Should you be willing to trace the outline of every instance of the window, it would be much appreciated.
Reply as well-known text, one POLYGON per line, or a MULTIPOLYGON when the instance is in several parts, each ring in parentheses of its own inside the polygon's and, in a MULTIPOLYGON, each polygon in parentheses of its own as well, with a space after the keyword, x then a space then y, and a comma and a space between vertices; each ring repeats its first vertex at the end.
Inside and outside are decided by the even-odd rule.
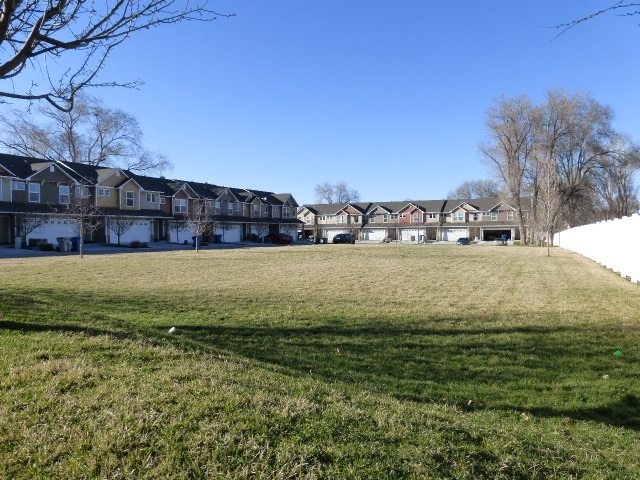
POLYGON ((488 212, 484 212, 482 213, 483 215, 484 216, 490 216, 490 212, 486 211, 488 212))
MULTIPOLYGON (((389 219, 389 215, 388 214, 384 214, 383 217, 383 223, 387 223, 389 219)), ((376 221, 374 220, 376 219, 372 220, 372 222, 376 221)))
POLYGON ((497 221, 498 219, 498 212, 491 212, 491 221, 497 221))
POLYGON ((457 212, 453 214, 453 221, 456 222, 464 222, 464 212, 457 212))
POLYGON ((283 218, 290 218, 291 214, 291 207, 283 207, 283 218))
POLYGON ((29 186, 29 202, 40 202, 40 184, 38 183, 30 183, 29 186))
POLYGON ((269 211, 269 207, 265 205, 263 206, 262 207, 262 212, 263 216, 268 216, 269 211))
POLYGON ((279 218, 280 216, 280 207, 276 206, 273 206, 272 209, 272 214, 273 218, 279 218))
POLYGON ((260 215, 260 206, 258 205, 253 205, 253 211, 254 217, 259 217, 260 215))
POLYGON ((111 193, 111 189, 109 188, 98 188, 98 196, 109 197, 111 193))
POLYGON ((397 220, 398 216, 397 214, 391 214, 391 220, 397 220))
POLYGON ((166 198, 164 197, 160 197, 160 204, 163 205, 166 203, 166 198))
POLYGON ((240 212, 242 211, 242 207, 240 202, 236 202, 235 204, 235 208, 236 212, 240 212))
POLYGON ((510 210, 511 211, 507 211, 507 220, 514 220, 514 211, 510 210))
POLYGON ((398 216, 401 218, 406 218, 406 214, 402 213, 398 216))
POLYGON ((429 216, 430 219, 436 219, 438 215, 437 213, 430 213, 429 216))
POLYGON ((60 185, 59 188, 59 203, 62 204, 69 204, 70 202, 70 187, 67 185, 60 185))
POLYGON ((135 207, 135 191, 126 191, 126 206, 129 207, 135 207))
POLYGON ((376 217, 376 215, 374 214, 370 214, 369 216, 368 214, 368 219, 370 223, 375 223, 376 217))
POLYGON ((343 215, 338 215, 337 218, 337 223, 345 223, 346 219, 347 218, 343 215))
POLYGON ((19 190, 24 191, 25 189, 25 183, 21 181, 11 181, 11 189, 14 190, 19 190))
POLYGON ((479 219, 479 215, 476 211, 476 213, 473 213, 473 221, 478 221, 479 219))
POLYGON ((218 201, 216 201, 215 204, 215 214, 220 214, 221 210, 221 203, 218 201))
POLYGON ((154 193, 147 193, 146 196, 147 202, 150 203, 156 203, 157 201, 157 195, 154 193))
POLYGON ((77 197, 83 198, 88 197, 89 193, 88 187, 80 186, 76 186, 75 189, 75 193, 77 197))
POLYGON ((233 203, 228 203, 228 206, 227 211, 228 215, 233 215, 234 211, 234 208, 233 203))
POLYGON ((309 224, 313 223, 313 217, 310 215, 309 215, 305 217, 305 221, 308 225, 309 224))
POLYGON ((186 213, 187 211, 187 199, 175 199, 174 202, 174 213, 186 213))
POLYGON ((418 213, 414 213, 412 217, 414 223, 418 223, 420 220, 420 214, 418 213))

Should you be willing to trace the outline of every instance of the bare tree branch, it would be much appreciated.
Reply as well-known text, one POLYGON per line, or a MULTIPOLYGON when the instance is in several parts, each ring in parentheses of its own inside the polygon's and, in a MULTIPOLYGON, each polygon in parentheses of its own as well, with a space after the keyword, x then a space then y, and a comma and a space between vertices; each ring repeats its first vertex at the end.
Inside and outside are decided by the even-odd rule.
POLYGON ((619 1, 609 7, 599 10, 588 15, 572 21, 558 25, 552 28, 560 30, 558 34, 553 37, 552 41, 559 37, 569 30, 596 17, 600 16, 609 12, 623 10, 630 10, 618 16, 634 16, 640 14, 640 10, 632 10, 630 9, 638 8, 640 7, 640 3, 632 2, 619 1))
POLYGON ((115 2, 83 0, 5 0, 0 3, 0 80, 7 80, 23 75, 31 80, 31 86, 18 91, 15 83, 5 82, 0 88, 0 97, 32 101, 45 100, 54 107, 69 112, 73 107, 73 98, 78 91, 85 87, 111 84, 132 87, 138 86, 139 82, 118 82, 96 83, 95 80, 113 49, 134 34, 146 29, 187 21, 212 21, 221 16, 229 17, 234 15, 221 15, 207 8, 208 0, 119 0, 115 2))

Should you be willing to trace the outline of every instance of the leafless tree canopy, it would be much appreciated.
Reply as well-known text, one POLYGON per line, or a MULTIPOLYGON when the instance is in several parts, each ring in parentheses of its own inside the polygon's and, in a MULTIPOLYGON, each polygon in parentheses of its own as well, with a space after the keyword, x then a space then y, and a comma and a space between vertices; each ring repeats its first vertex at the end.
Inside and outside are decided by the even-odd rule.
POLYGON ((501 184, 495 180, 489 179, 477 180, 465 181, 447 195, 449 199, 472 199, 493 198, 501 196, 501 184))
POLYGON ((319 203, 325 203, 329 204, 336 203, 341 203, 356 202, 360 200, 360 195, 358 191, 349 187, 345 181, 341 181, 334 184, 327 182, 316 185, 314 190, 316 201, 319 203))
POLYGON ((9 115, 0 115, 1 127, 0 145, 17 154, 54 161, 58 160, 102 166, 119 167, 142 173, 159 173, 171 167, 169 161, 162 155, 146 150, 142 143, 142 131, 136 118, 127 112, 106 108, 98 98, 90 96, 85 93, 78 93, 74 107, 71 111, 62 111, 48 104, 39 105, 36 110, 40 115, 33 115, 17 109, 9 115))
POLYGON ((522 196, 536 199, 537 210, 530 221, 546 231, 548 237, 560 223, 576 226, 608 218, 629 215, 637 205, 637 187, 634 176, 640 168, 640 148, 627 136, 617 132, 612 128, 613 112, 609 107, 600 104, 587 93, 570 95, 562 91, 550 90, 543 105, 534 105, 526 96, 517 99, 501 98, 487 113, 487 125, 490 139, 479 147, 483 157, 517 203, 522 196))
POLYGON ((0 81, 0 97, 29 100, 46 100, 57 108, 69 111, 73 107, 73 96, 83 87, 90 86, 120 85, 134 87, 141 83, 136 81, 127 83, 110 82, 99 83, 97 77, 112 51, 133 34, 149 28, 191 20, 206 21, 214 20, 218 14, 206 8, 208 0, 120 0, 116 1, 72 0, 2 0, 0 4, 0 81))

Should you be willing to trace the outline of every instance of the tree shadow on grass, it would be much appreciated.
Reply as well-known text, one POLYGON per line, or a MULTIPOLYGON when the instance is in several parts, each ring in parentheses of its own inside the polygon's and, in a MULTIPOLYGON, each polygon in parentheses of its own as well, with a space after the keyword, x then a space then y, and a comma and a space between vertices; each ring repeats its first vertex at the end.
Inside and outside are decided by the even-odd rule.
MULTIPOLYGON (((562 326, 547 327, 531 326, 478 329, 439 327, 435 321, 430 328, 394 328, 384 324, 350 328, 343 326, 324 325, 301 328, 244 327, 222 326, 177 326, 178 335, 188 348, 224 350, 277 367, 289 374, 319 377, 330 382, 342 382, 361 388, 388 394, 402 400, 424 403, 440 403, 453 404, 464 410, 486 409, 519 411, 542 417, 557 417, 592 421, 633 429, 640 430, 640 402, 637 396, 630 393, 612 398, 606 382, 601 380, 601 369, 621 368, 620 359, 611 356, 611 346, 600 339, 610 331, 596 332, 592 326, 582 328, 562 326), (558 409, 536 406, 541 403, 556 404, 572 394, 568 385, 577 385, 589 395, 585 408, 574 400, 575 408, 558 409), (513 407, 514 398, 523 398, 533 406, 513 407)), ((628 358, 626 368, 633 368, 632 360, 628 358)))
MULTIPOLYGON (((351 326, 342 322, 304 327, 202 326, 178 325, 176 334, 168 334, 170 325, 156 326, 133 325, 113 317, 94 318, 91 326, 83 323, 80 317, 68 322, 41 324, 36 320, 28 322, 0 320, 0 329, 28 332, 67 332, 92 336, 109 336, 159 344, 169 343, 178 348, 220 354, 234 354, 269 365, 293 376, 312 376, 330 382, 341 382, 357 388, 383 393, 405 401, 454 405, 465 410, 485 409, 519 411, 542 417, 566 418, 591 421, 640 430, 640 399, 633 392, 612 397, 604 382, 597 382, 602 373, 621 367, 621 359, 611 356, 612 345, 602 339, 614 340, 605 325, 600 332, 592 326, 530 326, 467 328, 463 321, 458 329, 454 318, 431 320, 422 327, 401 327, 384 321, 351 326), (559 409, 542 406, 563 401, 563 383, 578 384, 589 374, 595 379, 586 405, 559 409), (545 387, 554 384, 562 390, 545 387), (526 378, 530 383, 520 384, 526 378)), ((637 368, 630 356, 624 369, 637 368)), ((476 318, 473 324, 482 325, 484 319, 476 318)), ((483 323, 493 325, 488 317, 483 323)))

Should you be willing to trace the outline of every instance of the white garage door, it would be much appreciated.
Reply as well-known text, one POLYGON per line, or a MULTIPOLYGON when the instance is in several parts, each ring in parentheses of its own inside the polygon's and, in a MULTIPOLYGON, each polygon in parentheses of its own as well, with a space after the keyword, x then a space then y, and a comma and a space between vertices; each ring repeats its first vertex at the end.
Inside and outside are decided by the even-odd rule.
POLYGON ((222 239, 223 243, 236 243, 241 241, 242 237, 242 230, 239 225, 233 225, 223 233, 221 229, 217 229, 216 234, 219 235, 223 235, 222 239))
POLYGON ((381 241, 386 237, 387 230, 383 228, 384 229, 362 229, 362 240, 381 241))
MULTIPOLYGON (((135 220, 131 226, 124 232, 125 228, 121 229, 120 243, 125 245, 135 241, 148 243, 150 240, 150 220, 135 220)), ((114 244, 118 244, 118 237, 116 233, 117 227, 110 228, 109 229, 109 243, 114 244)))
POLYGON ((464 237, 468 237, 468 229, 464 228, 457 229, 443 229, 442 234, 442 241, 456 241, 460 238, 464 237))

